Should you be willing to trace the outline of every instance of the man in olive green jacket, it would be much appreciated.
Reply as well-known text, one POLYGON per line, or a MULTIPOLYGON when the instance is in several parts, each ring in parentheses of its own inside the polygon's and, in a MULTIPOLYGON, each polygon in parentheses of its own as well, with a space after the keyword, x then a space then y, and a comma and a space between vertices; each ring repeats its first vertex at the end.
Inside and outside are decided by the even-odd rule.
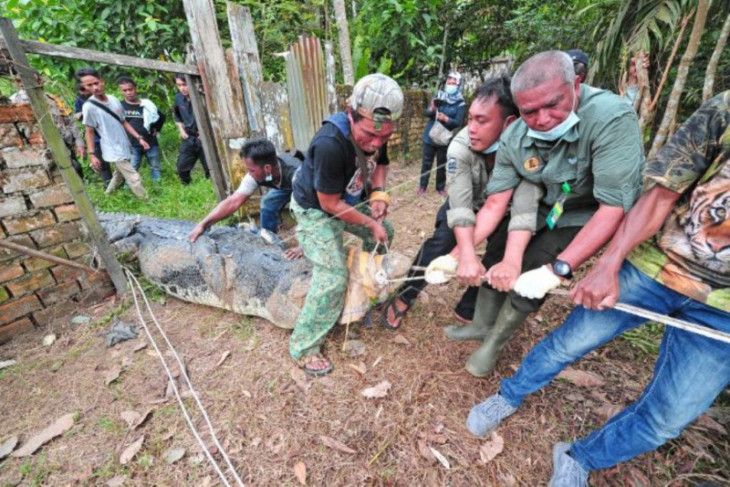
MULTIPOLYGON (((493 369, 500 351, 514 331, 530 313, 538 309, 544 300, 545 293, 561 281, 572 277, 572 271, 592 256, 610 239, 624 215, 632 206, 640 191, 643 151, 635 112, 625 100, 612 93, 581 84, 574 72, 571 58, 563 51, 547 51, 529 58, 517 71, 512 79, 511 90, 522 117, 504 132, 493 173, 487 188, 488 199, 478 214, 472 241, 462 239, 458 248, 459 264, 457 276, 463 285, 478 285, 486 278, 487 282, 480 288, 472 324, 455 335, 462 339, 483 339, 482 345, 469 358, 466 369, 475 376, 486 376, 493 369), (503 220, 510 203, 515 207, 525 205, 525 197, 538 204, 536 233, 529 228, 534 216, 526 215, 509 223, 503 220), (512 288, 522 272, 541 268, 528 285, 538 290, 528 298, 515 293, 512 288), (482 263, 476 256, 474 248, 488 237, 487 252, 482 263), (535 191, 518 197, 515 188, 530 185, 535 191)), ((454 339, 454 328, 448 328, 446 333, 454 339)))

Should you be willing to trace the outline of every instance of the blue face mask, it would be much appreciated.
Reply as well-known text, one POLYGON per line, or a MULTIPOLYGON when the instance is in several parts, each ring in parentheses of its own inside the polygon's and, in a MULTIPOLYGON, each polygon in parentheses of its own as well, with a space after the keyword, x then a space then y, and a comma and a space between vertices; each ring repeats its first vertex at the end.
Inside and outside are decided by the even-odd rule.
MULTIPOLYGON (((530 129, 528 127, 527 135, 531 138, 552 142, 561 138, 581 120, 572 109, 570 115, 562 122, 548 131, 541 131, 530 129)), ((573 108, 575 105, 575 93, 573 90, 573 108)))
POLYGON ((481 153, 486 155, 494 153, 499 149, 500 145, 500 141, 498 140, 497 140, 489 147, 481 152, 481 153))
POLYGON ((456 94, 458 90, 458 85, 446 85, 444 88, 444 90, 447 94, 452 95, 456 94))

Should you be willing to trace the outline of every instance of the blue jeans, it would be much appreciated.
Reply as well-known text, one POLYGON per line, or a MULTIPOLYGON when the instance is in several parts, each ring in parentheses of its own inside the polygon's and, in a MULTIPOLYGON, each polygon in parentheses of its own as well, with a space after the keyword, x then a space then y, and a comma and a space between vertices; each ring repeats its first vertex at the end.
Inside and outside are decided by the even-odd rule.
POLYGON ((261 199, 260 204, 260 227, 276 234, 280 221, 280 214, 284 207, 291 200, 292 190, 276 189, 271 188, 261 199))
POLYGON ((141 146, 132 146, 132 164, 135 170, 139 171, 142 161, 143 156, 146 156, 150 167, 150 171, 152 179, 155 183, 161 181, 161 170, 159 150, 159 146, 151 146, 149 150, 145 151, 141 146))
MULTIPOLYGON (((730 382, 730 345, 686 331, 666 326, 652 380, 634 403, 612 418, 599 430, 582 439, 575 441, 571 447, 571 455, 586 471, 608 468, 645 452, 653 450, 681 433, 684 428, 706 410, 730 382)), ((518 407, 525 396, 545 386, 565 367, 615 337, 646 322, 643 318, 615 310, 593 311, 578 306, 560 326, 531 350, 514 376, 501 382, 500 394, 511 406, 518 407)), ((621 302, 730 333, 730 314, 691 299, 670 289, 645 275, 628 262, 624 262, 619 274, 621 302)))

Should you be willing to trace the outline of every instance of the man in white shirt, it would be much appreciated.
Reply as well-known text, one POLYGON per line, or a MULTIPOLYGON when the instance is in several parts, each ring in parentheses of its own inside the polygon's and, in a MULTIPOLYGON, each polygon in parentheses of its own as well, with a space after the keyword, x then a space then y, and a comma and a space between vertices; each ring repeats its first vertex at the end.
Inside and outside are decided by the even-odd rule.
POLYGON ((123 108, 119 100, 112 96, 104 93, 104 82, 96 70, 92 68, 81 68, 76 72, 76 77, 92 95, 84 104, 82 109, 83 117, 83 122, 86 127, 86 139, 92 167, 99 172, 102 163, 94 153, 94 129, 99 133, 103 159, 114 166, 112 178, 106 189, 106 193, 110 194, 125 180, 131 190, 138 198, 147 199, 147 194, 138 173, 131 164, 132 154, 132 148, 126 133, 140 141, 141 148, 148 150, 149 146, 142 136, 125 120, 123 108))

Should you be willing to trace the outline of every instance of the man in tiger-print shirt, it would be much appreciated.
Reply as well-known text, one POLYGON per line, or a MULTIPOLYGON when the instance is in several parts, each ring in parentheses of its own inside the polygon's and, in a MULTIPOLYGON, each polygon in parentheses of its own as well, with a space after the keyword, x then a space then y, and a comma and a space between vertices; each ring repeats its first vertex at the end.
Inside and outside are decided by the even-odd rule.
MULTIPOLYGON (((606 251, 593 269, 572 291, 573 302, 580 305, 569 315, 564 324, 533 348, 513 377, 502 381, 499 393, 472 408, 467 421, 468 429, 477 436, 487 435, 518 408, 526 396, 547 384, 566 366, 617 336, 644 323, 645 319, 612 309, 617 301, 675 317, 730 334, 730 149, 730 94, 728 90, 702 105, 646 167, 644 193, 622 222, 606 251)), ((554 472, 551 486, 585 486, 591 470, 607 468, 658 447, 681 433, 684 428, 706 410, 730 382, 730 344, 672 327, 666 327, 652 379, 637 401, 612 418, 599 430, 571 443, 557 443, 553 450, 554 472)), ((519 289, 525 273, 518 280, 514 290, 519 289)))

